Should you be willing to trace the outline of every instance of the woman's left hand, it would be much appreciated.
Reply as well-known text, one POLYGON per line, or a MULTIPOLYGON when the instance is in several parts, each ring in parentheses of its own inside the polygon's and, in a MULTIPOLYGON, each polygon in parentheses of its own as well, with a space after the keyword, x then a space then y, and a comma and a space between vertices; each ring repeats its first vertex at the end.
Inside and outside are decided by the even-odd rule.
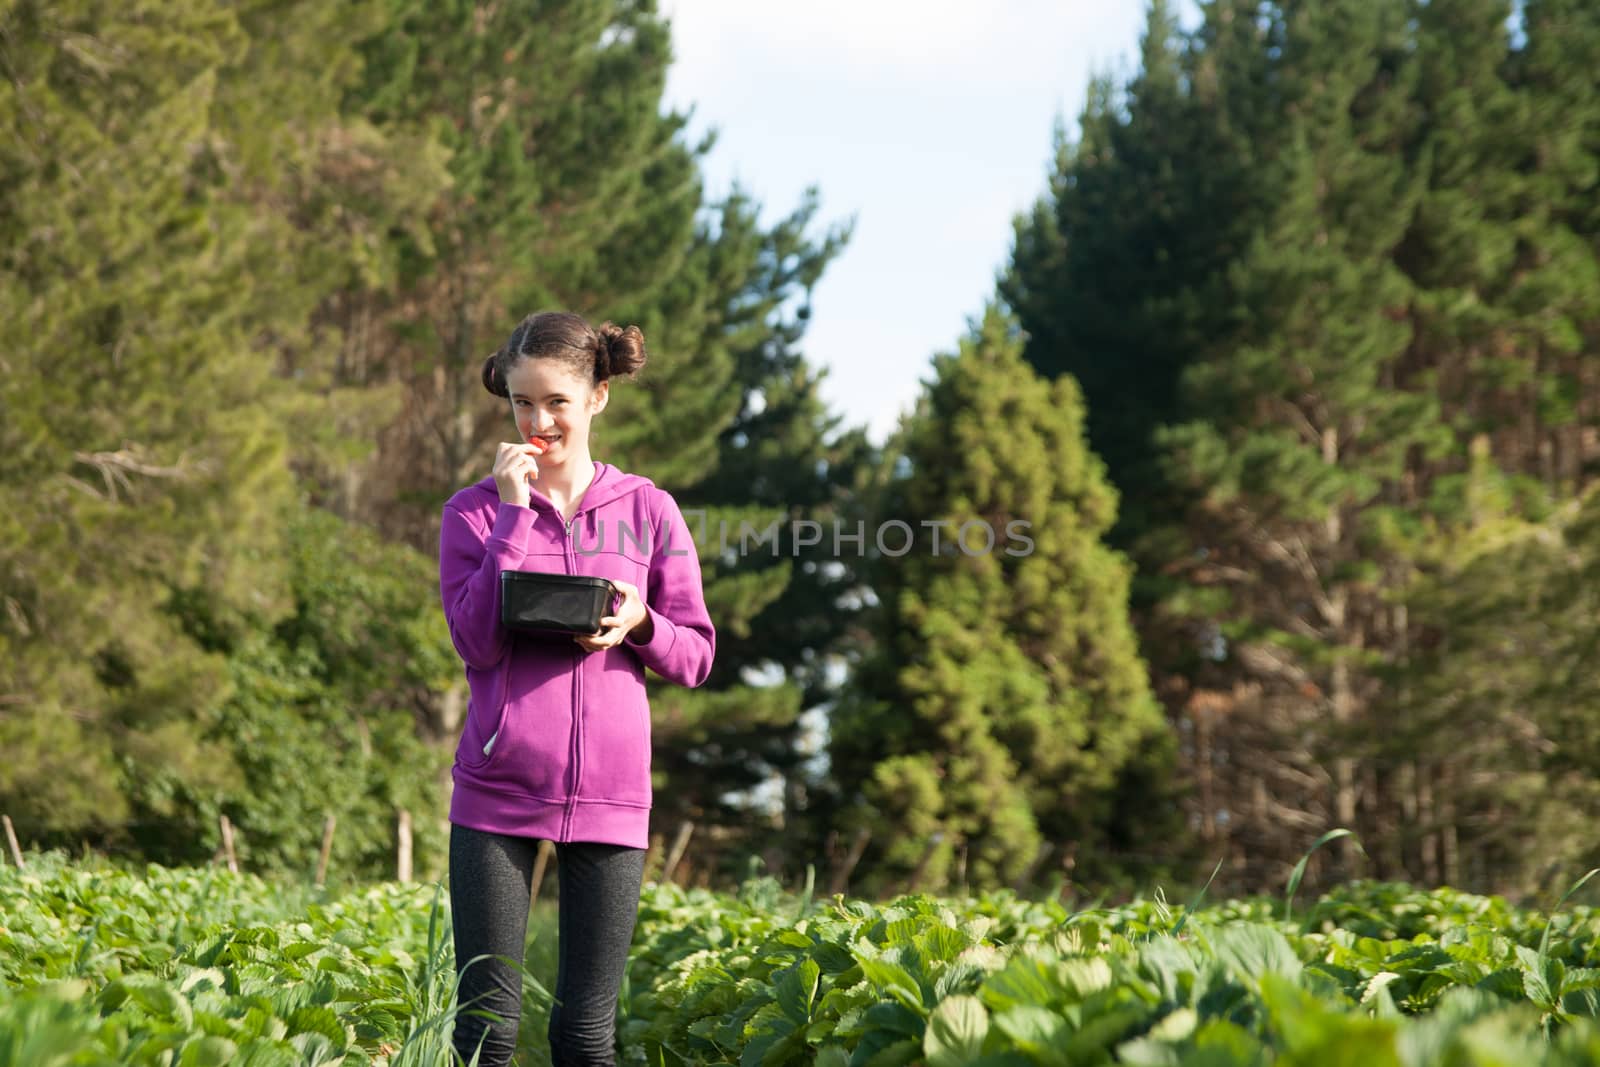
POLYGON ((648 615, 637 587, 630 583, 613 579, 613 584, 621 595, 621 601, 612 614, 600 619, 600 633, 575 635, 576 642, 587 651, 597 651, 614 647, 620 643, 629 632, 642 625, 649 627, 648 615))

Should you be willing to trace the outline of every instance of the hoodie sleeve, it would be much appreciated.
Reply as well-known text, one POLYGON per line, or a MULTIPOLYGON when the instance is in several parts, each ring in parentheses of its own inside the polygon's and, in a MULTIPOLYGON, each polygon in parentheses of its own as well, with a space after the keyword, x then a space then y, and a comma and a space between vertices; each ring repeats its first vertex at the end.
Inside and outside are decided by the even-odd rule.
POLYGON ((646 610, 654 628, 648 641, 636 642, 631 632, 624 640, 640 657, 644 665, 668 681, 690 687, 700 686, 709 676, 715 653, 715 632, 704 602, 701 571, 695 542, 674 498, 662 491, 654 533, 647 587, 643 592, 646 610))
POLYGON ((481 670, 499 661, 507 651, 509 637, 499 622, 499 572, 519 566, 524 560, 528 533, 535 516, 530 508, 505 503, 497 508, 493 528, 486 534, 452 503, 444 507, 440 537, 440 588, 443 607, 454 646, 466 665, 481 670))

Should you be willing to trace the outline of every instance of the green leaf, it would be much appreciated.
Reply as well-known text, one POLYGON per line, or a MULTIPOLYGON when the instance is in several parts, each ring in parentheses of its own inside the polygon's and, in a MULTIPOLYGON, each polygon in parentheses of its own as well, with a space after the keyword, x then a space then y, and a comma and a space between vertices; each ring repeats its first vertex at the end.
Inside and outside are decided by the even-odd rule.
MULTIPOLYGON (((1179 1052, 1170 1046, 1145 1038, 1138 1038, 1118 1045, 1116 1062, 1127 1067, 1180 1067, 1179 1052)), ((1213 1059, 1204 1062, 1210 1063, 1217 1062, 1213 1059)))
POLYGON ((1040 1052, 1052 1047, 1070 1035, 1071 1029, 1070 1023, 1061 1015, 1044 1007, 1035 1005, 1016 1005, 993 1016, 993 1027, 1007 1036, 1026 1052, 1040 1052))
POLYGON ((859 963, 867 979, 884 995, 893 997, 922 1016, 926 1015, 920 987, 914 978, 903 967, 883 959, 861 959, 859 963))
POLYGON ((907 1039, 884 1046, 862 1062, 858 1067, 902 1067, 915 1061, 922 1055, 921 1042, 907 1039))
POLYGON ((1235 977, 1248 984, 1255 985, 1264 975, 1275 974, 1297 980, 1303 969, 1303 964, 1283 935, 1277 930, 1263 925, 1242 923, 1219 928, 1210 935, 1211 946, 1216 957, 1235 977))
POLYGON ((179 992, 160 980, 148 975, 129 975, 119 981, 126 997, 154 1017, 172 1023, 181 1030, 193 1029, 192 1005, 179 992))
POLYGON ((970 995, 956 995, 941 1001, 929 1016, 923 1042, 923 1050, 927 1058, 928 1067, 961 1067, 979 1055, 989 1030, 988 1013, 980 1000, 970 995))
POLYGON ((1543 1009, 1548 1010, 1555 1005, 1551 989, 1544 976, 1532 967, 1522 967, 1523 990, 1528 999, 1543 1009))
POLYGON ((1151 1028, 1146 1036, 1159 1041, 1174 1043, 1189 1039, 1195 1032, 1199 1023, 1199 1016, 1193 1008, 1183 1007, 1169 1013, 1151 1028))
POLYGON ((987 976, 987 972, 974 962, 959 960, 947 968, 935 982, 934 991, 935 998, 940 1000, 953 995, 964 993, 975 993, 980 987, 987 976))
POLYGON ((779 973, 775 989, 776 1000, 784 1014, 797 1025, 802 1025, 810 1021, 812 1003, 819 983, 820 970, 815 961, 807 958, 779 973))
POLYGON ((978 993, 991 1009, 1000 1010, 1014 1006, 1033 1006, 1048 1005, 1061 999, 1064 991, 1052 967, 1046 962, 1029 955, 1018 953, 1011 958, 1003 969, 990 975, 978 993))
POLYGON ((925 1032, 927 1024, 923 1016, 897 1001, 884 1001, 870 1006, 862 1015, 862 1021, 867 1027, 878 1028, 900 1035, 920 1039, 925 1032))
POLYGON ((834 943, 824 943, 815 947, 812 956, 824 973, 837 975, 850 970, 857 962, 856 958, 847 947, 834 943))
POLYGON ((225 1067, 234 1062, 238 1055, 238 1047, 234 1042, 223 1037, 207 1035, 188 1042, 183 1046, 177 1062, 179 1067, 225 1067))
POLYGON ((1389 984, 1401 978, 1400 974, 1390 971, 1383 971, 1375 975, 1364 984, 1360 999, 1360 1003, 1364 1006, 1372 1005, 1378 998, 1380 993, 1385 991, 1389 984))
POLYGON ((948 961, 955 959, 958 955, 972 944, 972 939, 963 931, 947 926, 939 925, 926 928, 914 939, 914 943, 921 949, 925 960, 948 961))
POLYGON ((1525 996, 1524 968, 1503 968, 1487 975, 1476 982, 1474 988, 1492 993, 1503 999, 1512 1000, 1520 1000, 1525 996))
POLYGON ((1059 974, 1066 987, 1080 1000, 1110 989, 1116 981, 1111 965, 1105 957, 1097 956, 1087 959, 1070 959, 1059 964, 1059 974))
POLYGON ((311 1033, 321 1034, 331 1042, 335 1048, 342 1049, 348 1044, 348 1036, 343 1023, 335 1011, 323 1005, 307 1005, 294 1010, 285 1018, 290 1034, 311 1033))
POLYGON ((194 969, 184 976, 178 987, 180 992, 189 995, 208 988, 220 990, 225 990, 227 985, 226 978, 221 970, 213 968, 194 969))

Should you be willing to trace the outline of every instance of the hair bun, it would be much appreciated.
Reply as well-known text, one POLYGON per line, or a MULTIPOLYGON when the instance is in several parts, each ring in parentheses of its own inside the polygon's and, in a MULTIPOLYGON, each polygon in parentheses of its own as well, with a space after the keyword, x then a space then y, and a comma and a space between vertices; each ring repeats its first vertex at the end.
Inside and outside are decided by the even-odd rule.
POLYGON ((487 391, 493 395, 503 398, 509 398, 509 390, 500 372, 500 363, 504 354, 504 350, 500 350, 487 358, 483 364, 482 373, 483 384, 487 391))
POLYGON ((636 325, 630 325, 624 328, 607 321, 595 330, 598 337, 597 367, 601 381, 613 377, 633 377, 645 364, 647 357, 642 333, 636 325))

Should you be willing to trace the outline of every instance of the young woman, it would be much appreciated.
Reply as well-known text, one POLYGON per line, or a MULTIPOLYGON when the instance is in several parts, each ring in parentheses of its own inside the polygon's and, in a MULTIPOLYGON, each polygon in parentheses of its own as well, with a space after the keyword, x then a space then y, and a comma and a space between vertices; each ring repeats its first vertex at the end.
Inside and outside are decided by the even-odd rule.
POLYGON ((464 664, 471 697, 453 768, 449 870, 459 1005, 452 1041, 466 1063, 482 1043, 481 1065, 509 1064, 517 1038, 532 870, 539 841, 554 842, 559 880, 558 973, 548 1035, 555 1067, 614 1063, 615 1011, 637 914, 651 803, 650 724, 644 668, 673 683, 697 687, 708 676, 716 647, 692 536, 673 497, 644 478, 590 458, 590 421, 606 407, 612 378, 633 376, 646 360, 641 331, 605 323, 597 330, 574 313, 549 312, 528 316, 482 370, 485 388, 508 401, 519 440, 500 444, 489 476, 453 495, 443 509, 440 545, 440 591, 453 642, 464 664), (500 623, 499 573, 508 569, 605 577, 621 593, 595 635, 510 632, 500 623), (486 1008, 498 1022, 472 1014, 486 1008))

